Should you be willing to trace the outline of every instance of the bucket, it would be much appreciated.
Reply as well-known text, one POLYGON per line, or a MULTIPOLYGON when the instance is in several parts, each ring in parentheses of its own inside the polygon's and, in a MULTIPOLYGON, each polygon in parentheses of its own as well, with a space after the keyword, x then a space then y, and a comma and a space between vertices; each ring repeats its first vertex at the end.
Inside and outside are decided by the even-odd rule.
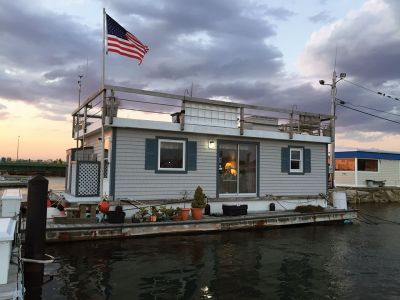
POLYGON ((347 210, 347 202, 346 193, 344 192, 333 192, 333 207, 337 209, 342 209, 347 210))

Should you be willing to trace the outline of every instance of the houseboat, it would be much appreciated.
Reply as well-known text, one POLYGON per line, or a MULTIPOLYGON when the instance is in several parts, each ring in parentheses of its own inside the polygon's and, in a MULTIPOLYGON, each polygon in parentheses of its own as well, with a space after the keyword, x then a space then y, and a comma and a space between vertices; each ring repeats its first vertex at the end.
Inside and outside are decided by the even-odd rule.
POLYGON ((212 212, 220 213, 224 204, 246 204, 250 212, 262 212, 270 209, 273 202, 276 210, 293 209, 299 205, 320 205, 326 208, 328 145, 331 141, 330 115, 226 101, 199 98, 186 95, 178 95, 146 90, 106 85, 83 102, 73 113, 72 136, 77 141, 77 147, 67 150, 66 200, 80 202, 97 200, 105 196, 114 201, 128 200, 154 204, 177 202, 192 198, 196 186, 201 186, 207 196, 212 212))

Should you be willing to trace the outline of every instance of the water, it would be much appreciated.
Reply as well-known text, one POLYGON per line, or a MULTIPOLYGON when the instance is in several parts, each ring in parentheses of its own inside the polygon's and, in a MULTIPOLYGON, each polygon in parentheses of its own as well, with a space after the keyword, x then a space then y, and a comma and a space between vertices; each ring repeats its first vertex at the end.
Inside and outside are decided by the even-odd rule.
MULTIPOLYGON (((158 237, 48 245, 46 252, 57 258, 55 263, 46 267, 46 272, 55 275, 54 279, 43 287, 43 299, 50 299, 400 299, 400 250, 399 225, 395 224, 368 225, 364 222, 351 225, 293 227, 269 230, 227 232, 212 234, 158 237)), ((361 211, 387 219, 400 221, 400 204, 388 204, 384 205, 361 205, 361 211)))

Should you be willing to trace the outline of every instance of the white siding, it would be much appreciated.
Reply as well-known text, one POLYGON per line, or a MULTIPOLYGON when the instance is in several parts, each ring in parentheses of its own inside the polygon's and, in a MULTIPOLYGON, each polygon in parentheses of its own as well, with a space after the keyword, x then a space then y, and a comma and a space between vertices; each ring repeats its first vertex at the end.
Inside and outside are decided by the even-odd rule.
MULTIPOLYGON (((181 192, 186 189, 189 193, 191 198, 195 189, 200 184, 209 198, 216 198, 216 149, 208 149, 208 140, 212 138, 217 141, 218 137, 205 135, 144 130, 139 130, 118 128, 117 132, 115 193, 116 199, 126 198, 138 200, 167 199, 176 199, 181 198, 181 192), (145 156, 145 140, 156 136, 186 138, 190 141, 197 141, 197 171, 190 171, 186 174, 172 174, 156 173, 152 170, 144 170, 145 156)), ((267 194, 280 195, 316 195, 320 193, 326 193, 326 144, 320 144, 283 141, 234 138, 238 140, 260 142, 260 197, 267 194), (290 145, 303 146, 311 151, 311 172, 303 175, 290 175, 281 172, 281 148, 290 145)))
POLYGON ((388 186, 400 186, 399 169, 399 160, 386 160, 380 159, 378 162, 378 172, 362 171, 358 171, 358 186, 366 186, 366 180, 375 180, 379 181, 386 180, 385 185, 388 186))
POLYGON ((355 186, 355 172, 353 171, 335 171, 335 185, 338 186, 355 186))

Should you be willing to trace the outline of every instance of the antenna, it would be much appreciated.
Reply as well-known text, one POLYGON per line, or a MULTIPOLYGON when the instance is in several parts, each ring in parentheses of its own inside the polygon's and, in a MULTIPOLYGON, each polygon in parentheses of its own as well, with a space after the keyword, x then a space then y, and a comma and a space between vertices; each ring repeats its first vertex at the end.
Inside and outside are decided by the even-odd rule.
POLYGON ((334 67, 334 71, 336 71, 336 67, 337 57, 337 46, 336 44, 335 54, 334 67))

